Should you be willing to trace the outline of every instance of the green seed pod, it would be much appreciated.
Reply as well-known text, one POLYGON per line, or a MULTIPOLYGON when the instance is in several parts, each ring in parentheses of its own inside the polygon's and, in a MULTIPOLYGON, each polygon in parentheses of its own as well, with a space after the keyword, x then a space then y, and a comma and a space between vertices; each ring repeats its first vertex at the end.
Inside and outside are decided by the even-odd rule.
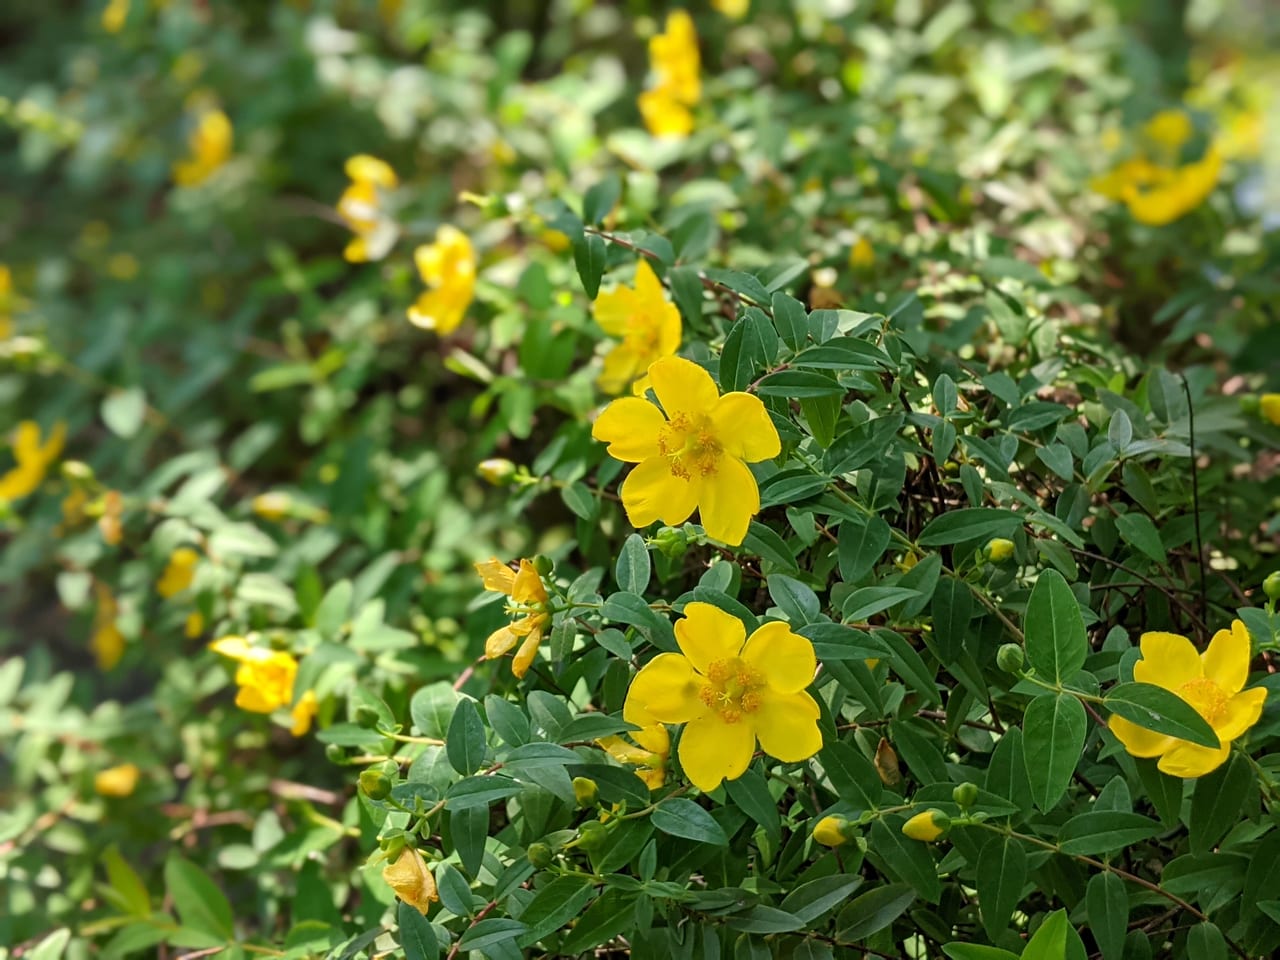
POLYGON ((334 743, 329 743, 325 749, 325 757, 332 763, 340 765, 346 765, 346 752, 344 748, 334 743))
POLYGON ((1015 643, 1006 643, 999 648, 997 655, 997 664, 1004 672, 1015 673, 1021 671, 1025 663, 1025 655, 1021 646, 1015 643))
POLYGON ((532 563, 536 571, 542 576, 548 576, 554 571, 554 561, 550 558, 542 554, 538 554, 532 558, 532 563))
POLYGON ((527 849, 526 856, 529 862, 535 867, 541 869, 550 866, 554 859, 553 852, 549 846, 540 842, 536 842, 529 845, 527 849))
POLYGON ((966 782, 956 786, 953 790, 953 799, 962 809, 966 809, 972 806, 978 800, 978 788, 973 782, 966 782))

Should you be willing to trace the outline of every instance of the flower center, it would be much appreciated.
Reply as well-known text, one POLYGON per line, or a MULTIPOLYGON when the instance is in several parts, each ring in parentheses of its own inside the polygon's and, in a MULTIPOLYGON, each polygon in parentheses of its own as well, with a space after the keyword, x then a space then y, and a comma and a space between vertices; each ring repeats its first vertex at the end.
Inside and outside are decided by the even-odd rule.
POLYGON ((700 691, 700 697, 705 704, 715 710, 726 723, 736 723, 746 714, 754 713, 760 707, 760 691, 767 685, 763 674, 738 657, 715 660, 709 666, 706 676, 707 681, 700 691))
POLYGON ((1207 678, 1197 678, 1186 683, 1179 687, 1177 692, 1180 697, 1194 707, 1204 719, 1214 726, 1224 719, 1227 712, 1229 699, 1215 681, 1207 678))
POLYGON ((722 448, 715 434, 709 417, 704 414, 678 414, 660 429, 658 441, 660 451, 668 460, 672 475, 687 480, 697 476, 708 476, 716 473, 722 452, 722 448))

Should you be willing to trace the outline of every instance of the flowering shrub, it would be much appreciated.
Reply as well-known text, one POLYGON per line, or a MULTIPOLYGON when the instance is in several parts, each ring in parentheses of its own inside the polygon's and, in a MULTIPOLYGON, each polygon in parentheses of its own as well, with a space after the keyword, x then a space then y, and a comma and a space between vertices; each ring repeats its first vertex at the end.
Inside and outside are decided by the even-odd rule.
POLYGON ((1267 957, 1279 950, 1275 652, 1280 642, 1280 382, 1274 209, 1267 206, 1266 62, 1250 47, 1247 10, 1123 18, 1109 5, 829 5, 729 2, 644 14, 641 3, 488 8, 413 3, 235 5, 114 1, 71 13, 5 13, 28 52, 0 62, 0 202, 8 213, 0 281, 0 509, 4 624, 0 629, 2 957, 456 957, 581 956, 1022 960, 1267 957))

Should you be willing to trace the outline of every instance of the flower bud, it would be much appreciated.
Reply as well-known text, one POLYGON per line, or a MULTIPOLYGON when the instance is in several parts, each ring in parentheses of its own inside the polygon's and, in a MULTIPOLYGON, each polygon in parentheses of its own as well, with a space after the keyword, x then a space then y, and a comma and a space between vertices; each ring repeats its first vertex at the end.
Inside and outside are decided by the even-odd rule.
POLYGON ((607 839, 607 829, 600 821, 588 820, 579 827, 579 836, 578 845, 588 850, 598 849, 607 839))
POLYGON ((505 486, 515 474, 516 466, 512 461, 503 458, 485 459, 475 467, 477 475, 490 484, 496 486, 505 486))
POLYGON ((548 556, 542 554, 538 554, 533 557, 531 561, 534 568, 540 576, 548 576, 554 571, 554 561, 548 556))
POLYGON ((1021 646, 1015 643, 1006 643, 1001 646, 997 653, 997 664, 1000 669, 1008 673, 1017 673, 1021 671, 1025 663, 1025 655, 1021 646))
POLYGON ((1280 570, 1273 572, 1266 577, 1263 583, 1263 590, 1267 597, 1273 601, 1280 600, 1280 570))
POLYGON ((135 790, 140 777, 140 772, 137 766, 131 763, 126 763, 99 771, 94 778, 94 791, 103 797, 123 798, 130 796, 135 790))
POLYGON ((435 881, 425 860, 416 849, 405 847, 395 862, 384 867, 382 874, 383 878, 399 897, 407 904, 417 909, 425 915, 431 902, 438 900, 438 896, 435 881))
POLYGON ((87 464, 81 461, 73 460, 66 460, 61 463, 60 468, 63 477, 70 481, 77 483, 84 483, 93 482, 95 475, 93 469, 87 464))
POLYGON ((535 868, 542 869, 550 866, 554 859, 554 854, 549 846, 540 842, 536 842, 529 845, 526 852, 526 856, 528 860, 535 868))
POLYGON ((930 809, 922 813, 915 815, 902 826, 902 833, 909 838, 923 842, 933 842, 940 838, 950 826, 950 818, 940 810, 930 809))
POLYGON ((286 494, 279 492, 267 492, 254 497, 251 502, 252 511, 260 517, 269 521, 278 521, 285 517, 290 511, 292 504, 291 498, 286 494))
POLYGON ((843 817, 828 816, 820 820, 813 830, 813 837, 816 842, 825 846, 834 848, 844 844, 850 839, 845 835, 848 828, 848 823, 843 817))
POLYGON ((994 538, 987 543, 984 550, 985 557, 994 563, 1001 563, 1012 557, 1015 551, 1015 544, 1010 540, 1003 538, 994 538))
POLYGON ((953 790, 953 799, 955 803, 963 809, 971 808, 978 798, 978 788, 973 782, 966 782, 956 786, 953 790))
POLYGON ((330 762, 339 765, 346 765, 346 752, 344 748, 335 743, 326 744, 325 753, 326 759, 330 762))
POLYGON ((1263 418, 1274 425, 1280 426, 1280 393, 1266 393, 1259 398, 1258 407, 1263 418))
POLYGON ((362 771, 358 778, 359 788, 369 799, 377 801, 384 800, 391 794, 392 784, 389 778, 380 770, 370 768, 362 771))
POLYGON ((573 792, 578 806, 583 807, 589 807, 595 804, 598 793, 598 788, 595 781, 584 777, 575 777, 572 781, 573 792))

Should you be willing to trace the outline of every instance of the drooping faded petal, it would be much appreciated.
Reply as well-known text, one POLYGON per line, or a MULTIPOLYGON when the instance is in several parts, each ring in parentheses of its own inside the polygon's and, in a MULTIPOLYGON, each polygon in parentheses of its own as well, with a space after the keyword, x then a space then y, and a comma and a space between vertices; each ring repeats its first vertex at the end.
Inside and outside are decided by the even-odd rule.
POLYGON ((763 696, 759 707, 750 717, 761 746, 766 753, 784 762, 798 762, 814 755, 822 748, 822 735, 818 725, 819 709, 812 697, 806 693, 780 694, 770 691, 763 696))
POLYGON ((739 546, 744 540, 752 518, 760 509, 759 489, 753 474, 741 460, 728 456, 720 458, 715 473, 702 478, 698 499, 700 519, 708 537, 731 546, 739 546))
POLYGON ((673 418, 680 414, 710 413, 720 395, 716 385, 708 372, 696 363, 680 357, 673 356, 659 359, 650 366, 649 371, 655 393, 668 417, 673 418))
POLYGON ((1175 692, 1184 684, 1201 676, 1201 663, 1199 654, 1189 640, 1179 635, 1163 632, 1147 632, 1140 637, 1142 659, 1134 664, 1134 681, 1155 684, 1175 692))
POLYGON ((1247 679, 1251 654, 1251 643, 1249 631, 1241 620, 1234 620, 1230 629, 1219 630, 1212 639, 1202 658, 1203 676, 1217 683, 1227 694, 1234 694, 1242 690, 1247 679))
POLYGON ((733 392, 721 396, 710 413, 716 436, 725 453, 749 462, 756 462, 777 457, 781 449, 779 434, 763 403, 758 397, 743 392, 733 392))
POLYGON ((691 515, 698 502, 698 487, 690 480, 673 475, 667 458, 656 456, 644 461, 632 470, 621 486, 620 493, 629 521, 637 528, 643 528, 659 519, 668 524, 680 524, 691 515))
POLYGON ((709 710, 699 696, 702 684, 689 660, 684 656, 673 653, 662 653, 643 667, 633 680, 627 694, 627 704, 633 700, 651 716, 662 723, 685 723, 702 715, 709 710))
POLYGON ((1216 749, 1204 747, 1186 741, 1176 740, 1172 748, 1163 754, 1158 763, 1158 769, 1171 776, 1192 779, 1208 774, 1219 767, 1229 757, 1230 747, 1227 743, 1216 749))
POLYGON ((1237 694, 1231 698, 1226 707, 1226 716, 1213 726, 1222 743, 1225 744, 1239 737, 1255 724, 1260 717, 1267 695, 1267 690, 1262 687, 1255 687, 1237 694))
POLYGON ((681 736, 678 751, 681 764, 688 779, 700 790, 707 793, 719 786, 723 780, 731 780, 741 776, 750 763, 755 747, 755 737, 748 723, 727 723, 717 714, 711 713, 687 724, 681 736))
POLYGON ((706 674, 712 662, 738 656, 743 647, 746 631, 742 621, 710 603, 696 601, 687 604, 684 609, 684 617, 676 623, 674 629, 676 638, 682 652, 699 672, 706 674))
POLYGON ((514 675, 518 678, 523 678, 529 669, 537 653, 543 631, 540 618, 528 618, 535 621, 535 625, 519 648, 513 660, 512 669, 514 675))
POLYGON ((1177 742, 1174 738, 1144 728, 1120 716, 1112 715, 1108 720, 1108 727, 1131 755, 1146 758, 1159 756, 1177 742))
POLYGON ((592 434, 594 439, 607 443, 609 456, 624 462, 638 463, 660 455, 659 435, 666 422, 661 412, 654 404, 637 397, 625 397, 613 401, 603 410, 593 425, 592 434))
POLYGON ((792 632, 788 624, 781 622, 772 622, 764 625, 752 633, 742 652, 743 660, 763 673, 772 690, 782 694, 801 692, 813 679, 817 664, 815 652, 811 641, 792 632))

